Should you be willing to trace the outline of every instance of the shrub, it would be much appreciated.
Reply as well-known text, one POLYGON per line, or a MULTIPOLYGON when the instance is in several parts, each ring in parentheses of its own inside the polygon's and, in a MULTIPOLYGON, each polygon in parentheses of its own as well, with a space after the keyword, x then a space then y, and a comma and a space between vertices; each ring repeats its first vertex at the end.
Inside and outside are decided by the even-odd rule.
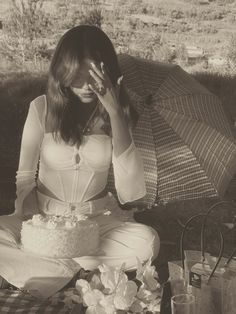
POLYGON ((46 45, 42 38, 46 38, 50 32, 51 26, 49 15, 42 9, 45 0, 11 0, 11 5, 8 17, 6 19, 3 24, 3 42, 1 46, 1 51, 5 56, 9 60, 21 67, 24 68, 28 61, 33 62, 36 68, 42 58, 41 54, 42 48, 46 45))
POLYGON ((228 45, 227 58, 230 72, 234 74, 236 74, 236 35, 233 35, 230 40, 228 45))
POLYGON ((176 49, 175 50, 175 55, 177 60, 187 64, 188 58, 188 54, 185 44, 182 43, 182 44, 177 45, 176 49))
POLYGON ((101 27, 103 19, 102 12, 99 0, 68 0, 66 1, 62 0, 57 1, 57 15, 55 18, 55 26, 54 24, 55 29, 66 29, 71 28, 77 25, 82 24, 97 25, 95 26, 101 27))

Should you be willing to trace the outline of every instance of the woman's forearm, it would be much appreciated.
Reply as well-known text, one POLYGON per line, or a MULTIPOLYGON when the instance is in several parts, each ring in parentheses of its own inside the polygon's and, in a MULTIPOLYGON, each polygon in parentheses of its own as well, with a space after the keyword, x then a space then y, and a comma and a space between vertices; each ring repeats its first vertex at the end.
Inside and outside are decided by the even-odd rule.
POLYGON ((111 125, 113 142, 113 148, 115 156, 117 157, 123 153, 131 144, 132 140, 129 130, 127 121, 126 121, 124 113, 122 109, 119 109, 111 115, 110 116, 111 125))
MULTIPOLYGON (((20 155, 18 170, 16 176, 16 189, 15 212, 19 215, 24 215, 24 202, 29 196, 32 190, 36 187, 36 183, 35 179, 37 171, 37 166, 39 158, 40 150, 44 132, 41 124, 42 118, 38 113, 37 106, 41 107, 46 105, 44 97, 40 96, 31 102, 28 113, 25 123, 22 135, 20 155)), ((36 203, 29 206, 36 208, 36 203)))

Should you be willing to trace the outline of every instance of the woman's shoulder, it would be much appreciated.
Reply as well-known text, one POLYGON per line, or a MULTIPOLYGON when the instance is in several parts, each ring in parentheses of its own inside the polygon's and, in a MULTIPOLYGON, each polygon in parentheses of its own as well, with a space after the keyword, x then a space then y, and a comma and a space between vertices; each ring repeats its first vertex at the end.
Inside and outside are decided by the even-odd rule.
POLYGON ((32 100, 30 105, 32 108, 33 106, 35 110, 36 109, 37 112, 39 117, 45 116, 46 111, 47 107, 46 95, 44 94, 41 95, 32 100))
POLYGON ((45 121, 47 109, 47 106, 46 95, 42 94, 44 95, 41 95, 32 100, 30 104, 30 110, 33 110, 34 114, 36 114, 39 121, 42 129, 45 130, 45 121))
POLYGON ((31 103, 32 104, 37 107, 45 107, 46 105, 46 96, 47 95, 44 94, 40 95, 32 100, 31 103))

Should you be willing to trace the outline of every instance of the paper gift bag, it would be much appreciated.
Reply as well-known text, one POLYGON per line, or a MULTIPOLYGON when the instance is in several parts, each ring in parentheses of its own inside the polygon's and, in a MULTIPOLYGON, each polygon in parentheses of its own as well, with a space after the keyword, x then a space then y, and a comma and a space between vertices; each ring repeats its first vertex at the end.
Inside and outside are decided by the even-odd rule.
POLYGON ((205 235, 205 228, 202 228, 201 237, 201 251, 184 251, 184 237, 186 233, 188 227, 191 222, 200 217, 204 219, 202 223, 206 224, 206 220, 213 219, 205 214, 200 214, 194 216, 189 219, 185 225, 184 229, 181 236, 181 258, 187 285, 188 287, 188 292, 190 292, 195 296, 196 300, 196 314, 222 314, 221 303, 222 305, 221 297, 223 292, 222 289, 222 277, 223 271, 219 268, 219 264, 223 254, 224 241, 222 233, 217 225, 218 232, 220 236, 220 246, 219 255, 214 264, 210 265, 207 261, 209 258, 209 253, 205 253, 205 251, 202 247, 203 240, 202 239, 205 235))
MULTIPOLYGON (((233 259, 236 253, 236 247, 228 259, 221 257, 217 267, 214 275, 211 280, 212 291, 211 295, 214 299, 216 304, 220 302, 220 306, 219 304, 218 307, 222 311, 219 313, 226 314, 236 314, 236 261, 233 259), (220 288, 221 295, 218 294, 220 288), (219 286, 219 280, 221 284, 219 286)), ((220 202, 213 204, 208 210, 202 224, 201 249, 204 256, 205 248, 205 239, 204 234, 207 220, 211 212, 216 209, 223 208, 221 207, 228 204, 235 213, 235 206, 232 202, 228 201, 220 201, 220 202)), ((217 261, 217 258, 207 254, 206 259, 212 269, 217 261)))
POLYGON ((192 271, 190 275, 190 282, 192 286, 192 292, 195 296, 197 301, 197 313, 236 314, 236 262, 229 263, 229 259, 224 258, 222 257, 220 262, 214 274, 211 278, 209 283, 209 277, 212 271, 213 264, 217 258, 209 256, 212 261, 208 261, 208 264, 200 263, 196 264, 192 267, 192 271))
POLYGON ((222 277, 222 288, 223 292, 222 297, 222 313, 227 314, 232 314, 236 313, 236 261, 232 260, 232 256, 224 263, 224 267, 225 271, 222 277))
MULTIPOLYGON (((202 261, 202 253, 201 251, 191 250, 184 250, 184 273, 185 283, 186 281, 187 292, 191 293, 192 289, 191 285, 189 283, 190 273, 193 266, 201 261, 202 261)), ((211 254, 205 253, 205 258, 208 258, 210 255, 211 254)))
POLYGON ((217 269, 211 277, 212 269, 209 264, 203 263, 197 263, 191 268, 189 283, 191 287, 191 293, 195 296, 196 302, 196 313, 207 314, 223 314, 222 303, 223 289, 222 280, 222 276, 225 269, 217 269))
POLYGON ((223 292, 222 299, 222 313, 225 314, 235 314, 236 312, 236 272, 227 271, 224 275, 223 277, 222 288, 223 292))

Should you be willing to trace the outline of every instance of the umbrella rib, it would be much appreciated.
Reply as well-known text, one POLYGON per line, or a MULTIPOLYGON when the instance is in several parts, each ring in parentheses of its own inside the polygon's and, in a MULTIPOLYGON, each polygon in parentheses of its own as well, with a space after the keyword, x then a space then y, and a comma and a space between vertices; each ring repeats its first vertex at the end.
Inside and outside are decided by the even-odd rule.
MULTIPOLYGON (((220 138, 214 135, 220 133, 209 126, 210 136, 207 130, 199 132, 199 126, 197 130, 189 132, 185 130, 186 134, 191 133, 195 135, 198 130, 199 134, 196 135, 195 141, 195 145, 202 145, 202 141, 197 138, 202 137, 204 142, 203 151, 199 148, 189 146, 188 141, 191 143, 191 136, 187 142, 177 128, 177 131, 171 124, 170 118, 169 120, 158 111, 158 116, 166 123, 161 123, 160 119, 155 119, 154 115, 152 115, 152 125, 159 128, 155 131, 161 138, 155 138, 156 142, 156 147, 162 147, 162 150, 166 145, 166 148, 161 153, 160 148, 158 157, 165 157, 167 149, 169 152, 169 156, 174 151, 170 149, 170 145, 168 143, 172 138, 171 134, 164 132, 165 124, 167 124, 169 129, 171 129, 177 135, 178 141, 180 140, 191 153, 194 159, 205 175, 203 175, 207 178, 213 178, 210 181, 212 187, 216 192, 219 190, 219 186, 222 186, 224 179, 219 172, 225 173, 225 180, 227 181, 226 177, 231 178, 232 176, 230 171, 234 169, 233 168, 232 162, 234 154, 236 158, 236 145, 233 143, 229 143, 230 140, 223 134, 220 135, 220 138), (204 135, 206 139, 206 134, 209 140, 214 139, 214 143, 210 145, 204 141, 204 135), (206 152, 210 146, 211 153, 208 157, 206 154, 206 152), (222 147, 219 152, 220 145, 224 142, 227 147, 222 147), (218 150, 219 154, 215 154, 215 150, 218 150), (162 145, 160 139, 162 138, 162 145), (221 160, 221 157, 223 153, 223 157, 221 160), (158 132, 160 128, 161 132, 158 132), (224 156, 227 156, 226 160, 224 156), (212 171, 210 165, 212 165, 212 171), (169 138, 169 141, 166 139, 169 138), (228 156, 230 152, 230 156, 228 156), (204 155, 206 155, 205 159, 204 155), (216 168, 220 168, 217 170, 216 168)), ((191 120, 198 124, 205 124, 201 121, 191 120)), ((158 159, 158 168, 162 168, 161 164, 158 159)), ((175 155, 178 154, 179 149, 175 149, 175 155)), ((181 123, 178 123, 179 129, 183 128, 182 127, 181 123)), ((166 161, 170 161, 168 156, 166 156, 166 161)), ((186 163, 186 167, 190 161, 189 159, 186 163)), ((175 115, 179 115, 178 113, 174 112, 175 115)), ((172 159, 176 158, 170 157, 172 159)), ((164 158, 163 161, 165 163, 164 158)))
MULTIPOLYGON (((197 116, 198 112, 195 105, 199 96, 206 96, 198 94, 199 95, 184 95, 176 97, 170 97, 165 100, 161 99, 162 100, 154 99, 152 103, 154 110, 161 112, 164 110, 175 113, 192 120, 193 121, 198 121, 206 124, 217 130, 219 133, 219 129, 217 129, 213 122, 214 121, 213 117, 219 117, 215 120, 221 121, 217 125, 221 127, 220 132, 224 132, 228 138, 235 138, 230 127, 226 128, 227 125, 229 125, 229 121, 225 114, 223 109, 221 109, 220 102, 217 102, 218 108, 219 111, 217 113, 215 105, 210 107, 215 109, 211 113, 209 110, 207 116, 209 120, 203 120, 206 119, 206 114, 202 115, 201 118, 197 116), (169 106, 167 108, 168 102, 173 101, 171 100, 175 100, 175 107, 184 108, 185 104, 177 102, 183 100, 187 105, 192 103, 191 109, 190 107, 187 113, 183 108, 182 111, 177 111, 169 106), (195 112, 195 117, 190 114, 190 109, 195 112), (193 99, 189 101, 189 97, 194 98, 194 102, 193 99)), ((214 95, 208 96, 208 103, 214 99, 214 95)), ((204 109, 209 108, 206 105, 204 109)), ((203 104, 203 102, 200 103, 203 104)))

